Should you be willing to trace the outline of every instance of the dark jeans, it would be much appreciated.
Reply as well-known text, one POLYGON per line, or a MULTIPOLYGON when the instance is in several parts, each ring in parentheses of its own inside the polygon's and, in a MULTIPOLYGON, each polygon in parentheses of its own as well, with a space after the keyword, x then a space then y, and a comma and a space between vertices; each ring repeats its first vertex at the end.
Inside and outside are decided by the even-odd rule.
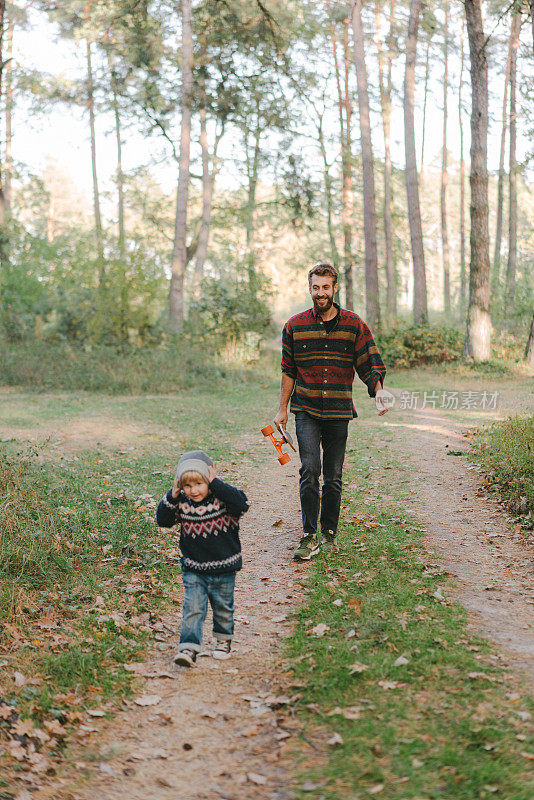
POLYGON ((234 632, 234 600, 235 572, 213 575, 202 575, 196 572, 183 570, 184 599, 179 650, 189 649, 199 652, 201 647, 203 623, 206 619, 208 599, 213 613, 213 633, 217 639, 226 640, 231 640, 234 632))
POLYGON ((296 421, 296 431, 301 462, 300 475, 300 494, 303 528, 304 534, 316 534, 318 517, 320 508, 320 523, 322 532, 330 531, 337 532, 341 501, 342 481, 342 473, 348 430, 348 420, 319 420, 302 411, 297 411, 295 415, 296 421), (322 447, 322 464, 323 480, 322 495, 320 498, 319 481, 321 470, 321 445, 322 447))

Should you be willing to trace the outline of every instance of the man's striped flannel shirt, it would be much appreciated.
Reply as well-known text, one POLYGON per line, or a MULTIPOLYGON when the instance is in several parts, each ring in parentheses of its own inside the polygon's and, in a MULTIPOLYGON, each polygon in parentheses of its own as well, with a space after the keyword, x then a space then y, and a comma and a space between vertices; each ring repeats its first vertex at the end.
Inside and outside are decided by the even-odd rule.
POLYGON ((351 419, 357 416, 352 400, 352 388, 355 372, 367 386, 369 395, 374 398, 376 383, 384 380, 386 370, 369 328, 357 314, 340 308, 339 319, 332 331, 328 334, 320 315, 313 308, 294 316, 285 324, 282 335, 282 372, 295 379, 295 384, 290 407, 291 412, 305 411, 315 418, 338 420, 351 419))

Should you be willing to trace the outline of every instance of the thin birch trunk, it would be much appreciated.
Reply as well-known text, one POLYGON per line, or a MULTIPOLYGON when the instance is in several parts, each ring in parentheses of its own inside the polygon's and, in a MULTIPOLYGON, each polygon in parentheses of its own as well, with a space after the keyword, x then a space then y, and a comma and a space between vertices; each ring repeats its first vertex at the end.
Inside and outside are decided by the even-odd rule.
POLYGON ((505 145, 506 139, 508 108, 508 91, 510 80, 510 73, 513 29, 513 22, 510 36, 505 73, 501 135, 498 180, 496 227, 493 263, 493 278, 492 282, 494 291, 498 288, 500 277, 503 221, 504 191, 504 175, 505 145))
POLYGON ((5 154, 5 189, 4 193, 6 218, 11 215, 12 183, 13 162, 12 159, 12 119, 13 97, 13 46, 14 20, 10 16, 8 24, 7 37, 6 60, 5 66, 6 72, 5 107, 5 127, 6 131, 5 154))
POLYGON ((327 216, 327 228, 330 245, 331 257, 333 265, 338 269, 339 263, 339 255, 335 239, 333 219, 332 182, 329 170, 324 136, 323 123, 323 115, 320 115, 317 127, 319 144, 323 163, 323 169, 327 216))
POLYGON ((364 214, 365 259, 366 313, 367 319, 370 325, 375 328, 380 328, 380 313, 378 279, 376 216, 374 169, 370 127, 369 95, 365 60, 363 32, 361 14, 362 0, 351 0, 354 61, 357 77, 362 159, 364 214))
POLYGON ((108 53, 108 65, 110 73, 112 96, 112 101, 115 124, 115 131, 117 158, 117 189, 118 211, 118 246, 120 258, 124 264, 126 260, 126 243, 124 213, 124 176, 122 168, 122 150, 121 127, 117 80, 112 58, 110 53, 108 53))
POLYGON ((384 77, 384 56, 381 38, 379 34, 380 28, 380 8, 378 4, 376 9, 378 58, 379 70, 379 81, 383 128, 385 158, 384 159, 384 223, 387 285, 386 294, 386 305, 387 315, 390 322, 394 320, 397 314, 395 268, 393 249, 391 177, 392 169, 390 146, 392 74, 393 50, 393 31, 395 16, 395 0, 390 0, 389 35, 387 39, 387 78, 384 77))
POLYGON ((488 93, 487 40, 484 33, 481 0, 465 0, 465 10, 470 52, 472 100, 471 121, 471 162, 470 181, 471 195, 470 218, 471 222, 470 241, 470 265, 469 298, 464 352, 476 361, 489 360, 491 353, 491 322, 489 310, 489 220, 487 154, 488 116, 488 93))
POLYGON ((517 116, 516 99, 517 55, 521 25, 521 13, 516 13, 512 19, 510 77, 510 126, 509 171, 509 231, 508 238, 509 242, 506 281, 506 304, 507 314, 513 312, 515 297, 515 286, 517 259, 517 193, 516 124, 517 116))
POLYGON ((460 302, 459 304, 461 313, 465 313, 466 297, 466 247, 465 224, 465 170, 464 147, 463 108, 462 109, 463 78, 465 54, 464 49, 465 21, 466 20, 462 19, 461 38, 461 53, 458 104, 458 112, 460 139, 460 302))
POLYGON ((345 198, 343 206, 344 250, 345 270, 346 304, 347 309, 352 310, 354 306, 353 273, 352 230, 354 210, 353 205, 352 160, 352 142, 351 129, 352 105, 349 78, 351 62, 349 47, 349 21, 347 17, 344 21, 344 80, 345 84, 344 99, 346 132, 345 139, 345 146, 346 150, 344 182, 345 198))
POLYGON ((176 211, 169 302, 169 314, 171 329, 177 333, 183 328, 184 314, 184 281, 187 262, 187 209, 190 179, 190 151, 193 83, 192 71, 193 61, 192 32, 192 17, 191 0, 182 0, 182 86, 181 109, 181 129, 176 211))
POLYGON ((257 109, 256 128, 254 132, 252 160, 247 159, 248 183, 248 192, 246 210, 246 260, 248 275, 249 285, 253 285, 255 277, 255 224, 256 198, 259 170, 261 131, 259 117, 259 105, 257 109))
POLYGON ((422 127, 421 150, 420 173, 419 179, 422 193, 424 174, 424 155, 425 151, 426 129, 427 107, 429 72, 429 56, 431 44, 431 37, 429 33, 426 51, 425 66, 425 80, 424 89, 423 112, 422 127))
POLYGON ((404 86, 404 113, 406 176, 407 199, 413 267, 414 286, 413 301, 413 314, 415 323, 427 322, 428 317, 426 275, 423 245, 416 156, 414 120, 414 100, 416 55, 419 20, 421 8, 421 0, 411 0, 406 48, 406 60, 404 86))
MULTIPOLYGON (((337 50, 337 40, 334 25, 331 21, 331 38, 338 98, 338 109, 342 163, 342 220, 343 242, 343 272, 345 287, 345 304, 348 309, 353 310, 352 252, 352 193, 350 139, 350 96, 347 96, 347 89, 343 94, 337 50)), ((348 19, 345 28, 345 74, 347 73, 346 64, 348 40, 347 33, 348 19)))
POLYGON ((201 222, 198 245, 195 258, 195 280, 198 286, 203 276, 204 268, 208 248, 213 200, 213 194, 215 181, 218 170, 217 154, 218 146, 224 132, 224 125, 216 135, 211 158, 209 154, 207 130, 207 113, 206 108, 200 108, 200 122, 201 126, 200 141, 202 152, 202 161, 203 173, 202 182, 203 204, 201 222))
POLYGON ((446 204, 448 175, 447 170, 447 133, 448 111, 448 33, 449 15, 448 2, 445 2, 444 54, 443 101, 443 126, 442 149, 441 187, 440 196, 442 251, 443 281, 444 311, 449 315, 451 306, 450 297, 450 263, 447 218, 447 208, 446 204))
POLYGON ((91 47, 89 40, 86 40, 87 74, 87 106, 89 111, 92 171, 95 233, 98 263, 99 263, 99 285, 102 286, 105 276, 103 236, 99 194, 96 153, 95 119, 94 106, 94 86, 92 66, 91 47))

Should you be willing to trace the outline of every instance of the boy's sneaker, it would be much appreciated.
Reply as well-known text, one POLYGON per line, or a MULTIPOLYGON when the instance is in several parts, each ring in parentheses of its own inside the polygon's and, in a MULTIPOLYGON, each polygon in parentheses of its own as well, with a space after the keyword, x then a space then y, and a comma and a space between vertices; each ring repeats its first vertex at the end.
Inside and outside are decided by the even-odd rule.
POLYGON ((335 541, 335 532, 328 530, 330 531, 322 532, 321 539, 321 549, 324 554, 328 555, 333 552, 337 552, 337 547, 335 541))
POLYGON ((308 534, 301 538, 300 543, 293 556, 296 561, 305 561, 309 560, 319 552, 319 544, 316 536, 312 534, 308 534))
POLYGON ((196 660, 197 654, 194 650, 188 649, 184 649, 177 652, 174 658, 174 663, 178 665, 187 667, 191 667, 195 664, 196 660))
POLYGON ((230 657, 231 653, 231 640, 218 640, 212 654, 214 658, 220 660, 224 660, 230 657))

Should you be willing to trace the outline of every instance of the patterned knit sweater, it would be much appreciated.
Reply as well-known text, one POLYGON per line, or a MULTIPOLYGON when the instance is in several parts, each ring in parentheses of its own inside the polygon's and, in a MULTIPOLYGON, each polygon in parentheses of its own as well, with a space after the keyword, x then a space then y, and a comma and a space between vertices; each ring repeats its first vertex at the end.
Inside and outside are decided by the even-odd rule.
POLYGON ((159 527, 171 528, 178 523, 181 527, 180 537, 181 563, 183 569, 203 574, 219 574, 236 571, 242 568, 241 547, 239 537, 239 518, 250 508, 245 493, 216 478, 209 485, 208 495, 202 501, 196 502, 188 498, 182 491, 175 500, 170 489, 159 504, 156 514, 156 520, 159 527))

